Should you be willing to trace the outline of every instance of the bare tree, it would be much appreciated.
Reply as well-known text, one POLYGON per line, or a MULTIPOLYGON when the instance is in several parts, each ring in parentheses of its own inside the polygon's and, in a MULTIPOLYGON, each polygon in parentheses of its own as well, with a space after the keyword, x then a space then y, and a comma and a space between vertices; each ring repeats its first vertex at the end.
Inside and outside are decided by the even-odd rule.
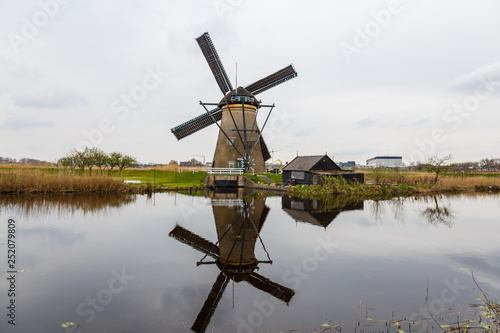
POLYGON ((119 164, 122 154, 117 152, 112 152, 107 156, 107 160, 106 167, 108 169, 108 173, 111 175, 113 169, 119 164))
POLYGON ((92 148, 86 147, 84 151, 84 155, 85 163, 89 171, 89 176, 92 176, 92 170, 95 165, 97 165, 97 161, 100 151, 99 149, 94 147, 92 148))
POLYGON ((137 161, 135 157, 128 155, 119 153, 121 154, 117 167, 118 165, 119 171, 119 176, 121 176, 121 174, 122 170, 126 168, 134 165, 137 164, 137 161))
POLYGON ((79 168, 80 168, 80 175, 83 176, 87 161, 85 157, 85 151, 79 151, 75 149, 72 149, 70 155, 74 162, 74 165, 79 168))
POLYGON ((94 154, 95 154, 95 160, 94 158, 95 165, 99 168, 99 172, 102 177, 103 174, 103 167, 104 167, 108 164, 109 158, 108 154, 107 154, 103 151, 99 149, 97 149, 94 154))
POLYGON ((438 157, 437 153, 435 156, 429 157, 426 162, 427 164, 426 170, 430 172, 435 173, 435 177, 434 184, 436 184, 437 183, 439 174, 445 172, 450 169, 451 165, 451 161, 454 157, 450 154, 446 156, 442 157, 438 157))
POLYGON ((64 169, 65 171, 68 167, 73 173, 75 166, 75 162, 73 156, 70 154, 68 154, 68 156, 63 157, 59 159, 58 158, 57 164, 62 166, 64 169))

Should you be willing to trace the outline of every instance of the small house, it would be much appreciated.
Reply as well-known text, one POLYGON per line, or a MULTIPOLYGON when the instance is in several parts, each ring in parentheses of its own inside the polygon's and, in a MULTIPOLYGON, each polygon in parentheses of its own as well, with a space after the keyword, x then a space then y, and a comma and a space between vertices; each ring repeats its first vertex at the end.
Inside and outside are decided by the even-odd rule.
POLYGON ((349 181, 364 182, 364 175, 360 173, 342 170, 328 155, 316 155, 314 156, 298 156, 283 168, 282 173, 282 180, 283 184, 298 185, 296 184, 311 185, 320 185, 323 176, 329 176, 342 177, 349 181))

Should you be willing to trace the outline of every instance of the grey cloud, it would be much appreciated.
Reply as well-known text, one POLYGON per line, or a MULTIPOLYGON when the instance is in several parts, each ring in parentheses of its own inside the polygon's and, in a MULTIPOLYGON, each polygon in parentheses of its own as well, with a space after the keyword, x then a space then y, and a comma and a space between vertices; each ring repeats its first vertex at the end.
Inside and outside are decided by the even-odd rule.
POLYGON ((50 121, 45 121, 28 118, 23 118, 19 117, 10 119, 9 119, 0 124, 0 129, 19 130, 30 129, 40 127, 52 127, 54 124, 50 121))
POLYGON ((313 133, 314 129, 315 128, 307 128, 300 130, 293 133, 293 135, 301 137, 305 136, 309 136, 313 133))
POLYGON ((86 232, 78 232, 76 233, 62 229, 52 227, 48 228, 40 227, 26 228, 22 232, 25 237, 36 237, 37 239, 41 238, 44 243, 52 245, 69 246, 84 241, 86 236, 86 232))
POLYGON ((82 104, 88 104, 87 97, 78 94, 73 92, 49 92, 36 96, 19 96, 13 97, 14 103, 17 106, 22 107, 41 108, 43 109, 48 108, 55 109, 79 105, 82 104))
POLYGON ((377 121, 378 120, 366 118, 358 121, 355 123, 361 128, 366 128, 376 123, 377 121))
POLYGON ((428 124, 430 123, 429 119, 423 119, 412 122, 402 122, 397 124, 397 128, 404 128, 409 127, 414 128, 419 127, 423 125, 428 124))

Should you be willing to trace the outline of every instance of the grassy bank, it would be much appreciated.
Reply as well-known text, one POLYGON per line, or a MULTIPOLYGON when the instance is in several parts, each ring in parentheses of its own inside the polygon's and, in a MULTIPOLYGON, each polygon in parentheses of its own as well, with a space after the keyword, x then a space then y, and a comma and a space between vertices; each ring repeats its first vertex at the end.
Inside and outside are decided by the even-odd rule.
POLYGON ((135 169, 123 170, 120 177, 117 170, 103 175, 97 170, 93 170, 91 175, 87 173, 80 175, 77 169, 73 173, 68 170, 56 168, 32 168, 0 167, 0 193, 17 194, 52 193, 133 193, 148 192, 156 190, 181 189, 187 189, 195 187, 204 187, 206 172, 189 170, 188 172, 168 171, 149 169, 135 169), (138 180, 141 184, 125 184, 123 180, 138 180))
MULTIPOLYGON (((165 190, 178 190, 198 188, 204 188, 206 173, 197 168, 183 168, 183 173, 178 169, 167 168, 159 169, 129 169, 123 170, 120 177, 117 170, 101 175, 100 170, 93 170, 91 175, 87 172, 83 175, 79 175, 79 170, 71 171, 58 168, 2 166, 0 168, 0 193, 24 194, 29 193, 135 193, 165 190), (124 184, 123 180, 140 180, 140 184, 124 184)), ((477 191, 484 192, 498 192, 500 188, 500 175, 492 173, 448 173, 440 176, 438 182, 434 184, 434 174, 425 172, 418 172, 403 170, 362 170, 365 174, 365 184, 351 185, 342 180, 328 179, 323 186, 297 186, 290 189, 290 194, 301 197, 317 198, 322 199, 334 196, 343 196, 357 200, 386 198, 422 194, 477 191)), ((277 183, 282 181, 282 174, 267 174, 267 176, 277 183)), ((257 183, 268 183, 265 179, 255 176, 248 176, 251 180, 257 183)))
POLYGON ((423 172, 416 172, 404 170, 362 170, 365 174, 365 184, 347 184, 344 179, 329 178, 325 180, 323 186, 296 186, 289 191, 293 196, 325 199, 334 196, 343 196, 359 200, 366 199, 380 199, 401 196, 406 196, 439 193, 482 192, 491 192, 498 193, 500 189, 500 176, 497 174, 470 174, 450 173, 440 176, 437 183, 434 183, 435 174, 423 172))

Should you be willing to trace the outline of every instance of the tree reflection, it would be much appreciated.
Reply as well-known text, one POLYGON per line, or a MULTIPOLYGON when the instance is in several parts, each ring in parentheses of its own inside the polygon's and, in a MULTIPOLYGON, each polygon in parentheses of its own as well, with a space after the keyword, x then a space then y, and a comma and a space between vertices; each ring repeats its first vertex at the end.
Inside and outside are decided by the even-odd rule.
POLYGON ((61 195, 30 195, 26 196, 10 195, 0 195, 0 212, 15 211, 16 215, 27 217, 34 216, 38 217, 56 213, 59 216, 71 215, 77 213, 89 214, 104 213, 113 208, 118 208, 127 205, 136 201, 136 195, 124 194, 102 195, 104 194, 94 195, 66 194, 61 195))
POLYGON ((427 208, 421 212, 421 216, 426 219, 428 223, 432 225, 437 226, 442 224, 450 228, 454 225, 452 221, 455 217, 452 213, 449 207, 443 206, 445 207, 440 207, 436 196, 433 196, 435 207, 431 207, 427 208))

